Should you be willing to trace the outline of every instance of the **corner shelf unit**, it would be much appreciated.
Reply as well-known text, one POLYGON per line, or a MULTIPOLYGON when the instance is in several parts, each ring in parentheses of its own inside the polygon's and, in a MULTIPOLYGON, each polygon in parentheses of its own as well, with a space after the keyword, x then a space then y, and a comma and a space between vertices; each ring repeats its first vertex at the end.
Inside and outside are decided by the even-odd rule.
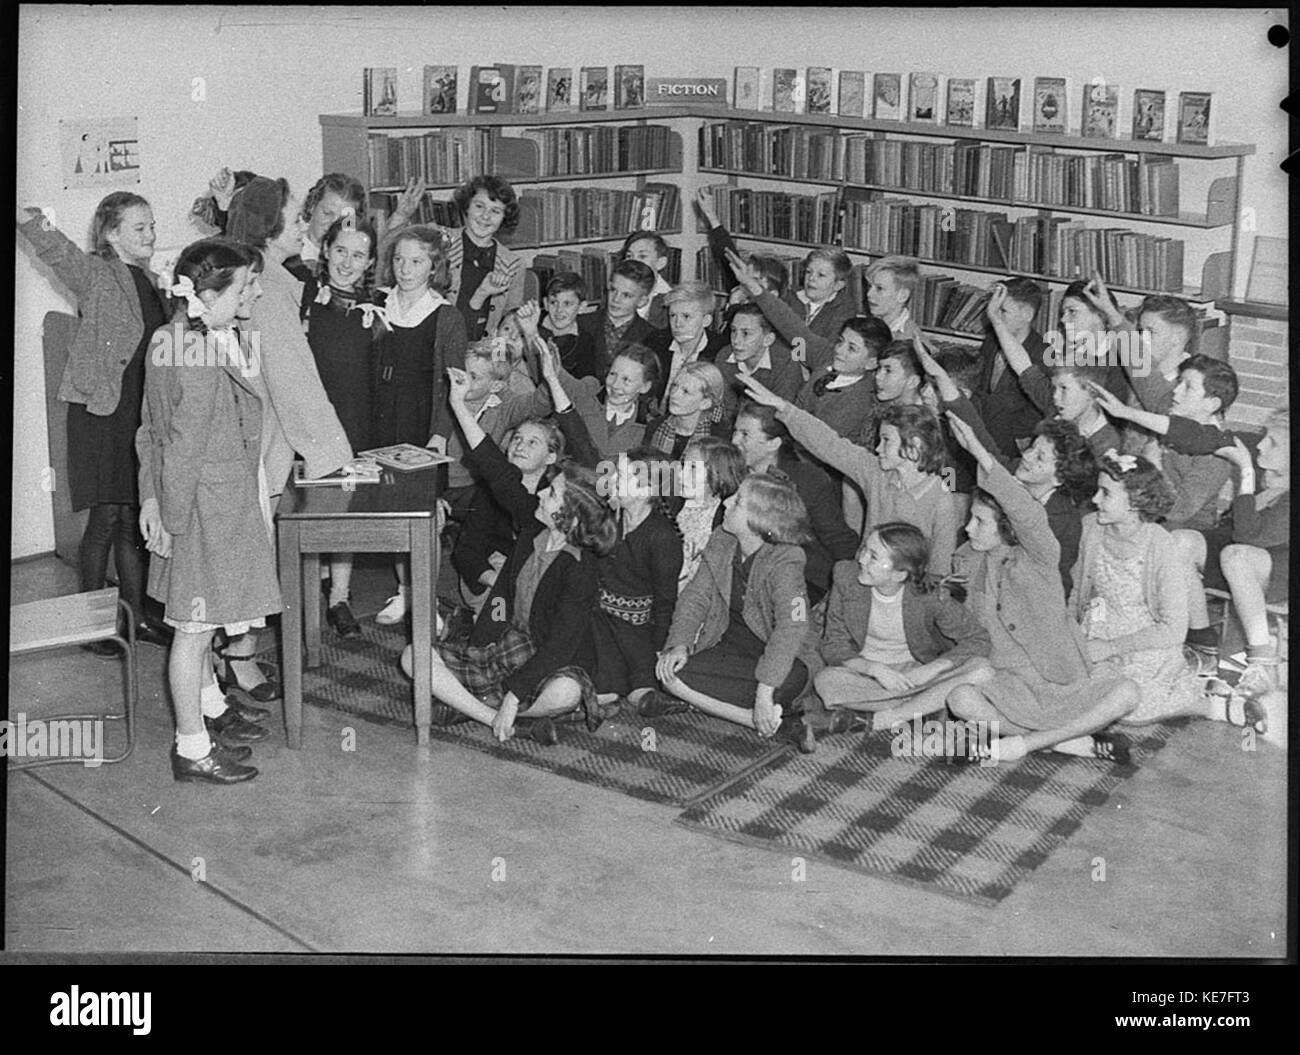
MULTIPOLYGON (((832 243, 868 260, 886 255, 882 248, 845 244, 844 211, 856 199, 955 203, 970 211, 1017 210, 1023 219, 1040 218, 1050 231, 1052 217, 1076 218, 1083 229, 1095 230, 1082 219, 1093 218, 1169 233, 1172 227, 1204 232, 1229 231, 1229 248, 1206 253, 1200 262, 1200 287, 1163 290, 1112 282, 1115 291, 1139 296, 1159 292, 1201 302, 1231 298, 1235 288, 1241 229, 1240 201, 1245 159, 1257 151, 1251 144, 1198 145, 974 128, 829 115, 731 109, 715 105, 686 103, 635 110, 517 114, 400 115, 388 117, 321 115, 324 170, 356 173, 373 193, 396 193, 396 181, 371 181, 369 136, 461 131, 490 139, 497 174, 524 188, 575 186, 573 193, 607 181, 632 180, 641 190, 649 179, 678 186, 682 218, 668 233, 682 236, 693 251, 704 244, 703 233, 684 216, 698 188, 721 178, 736 186, 740 180, 785 184, 815 194, 839 196, 832 243), (1113 154, 1117 169, 1129 173, 1172 167, 1174 160, 1233 166, 1209 180, 1204 212, 1183 209, 1175 177, 1161 190, 1160 215, 1079 204, 1034 200, 1031 195, 967 194, 930 177, 911 187, 892 181, 847 179, 844 162, 849 150, 867 151, 898 140, 905 144, 895 150, 937 154, 944 148, 987 156, 1002 147, 1001 158, 1049 156, 1100 159, 1113 154), (550 129, 637 127, 684 120, 686 132, 669 129, 669 154, 662 165, 578 174, 548 171, 537 133, 550 129), (822 160, 828 150, 832 168, 809 171, 805 154, 802 167, 776 170, 747 158, 740 164, 715 163, 706 138, 717 125, 753 126, 758 140, 785 129, 793 139, 817 137, 822 160), (693 151, 682 151, 685 138, 695 140, 693 151)), ((1052 286, 1063 286, 1076 278, 924 256, 917 259, 924 267, 980 275, 1021 274, 1052 286)), ((527 251, 549 247, 621 241, 627 231, 604 238, 514 241, 508 244, 527 251)), ((813 242, 761 236, 732 226, 731 233, 739 240, 809 249, 813 242)), ((1154 195, 1160 174, 1152 173, 1152 186, 1125 184, 1129 202, 1154 195)), ((977 334, 926 327, 946 336, 978 340, 977 334)), ((430 185, 430 191, 449 192, 459 180, 430 185)), ((693 270, 695 252, 682 251, 683 263, 693 270)), ((1056 184, 1049 197, 1064 199, 1063 184, 1056 184)), ((1075 162, 1073 172, 1088 168, 1088 162, 1075 162)), ((1088 175, 1096 192, 1096 172, 1088 175)))

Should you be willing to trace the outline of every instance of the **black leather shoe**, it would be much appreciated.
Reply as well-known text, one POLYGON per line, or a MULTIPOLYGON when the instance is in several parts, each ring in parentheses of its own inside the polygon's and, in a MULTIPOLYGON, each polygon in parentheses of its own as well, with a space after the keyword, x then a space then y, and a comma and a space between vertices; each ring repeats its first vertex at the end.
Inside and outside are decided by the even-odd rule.
POLYGON ((802 713, 783 715, 780 726, 774 738, 793 744, 800 753, 806 754, 816 753, 816 742, 814 732, 804 721, 802 713))
POLYGON ((171 754, 171 761, 174 779, 179 782, 201 782, 217 784, 232 784, 244 782, 252 779, 258 775, 258 769, 240 764, 219 749, 215 749, 203 759, 197 760, 186 759, 178 755, 173 747, 171 754))
POLYGON ((233 708, 229 708, 217 718, 204 717, 204 722, 210 735, 221 739, 224 744, 243 744, 260 742, 270 736, 270 730, 243 719, 233 708))
POLYGON ((216 651, 215 654, 221 663, 214 673, 219 686, 224 693, 228 693, 233 689, 239 689, 258 703, 271 702, 282 698, 282 689, 278 682, 266 674, 266 665, 259 663, 259 669, 269 679, 251 689, 244 688, 239 682, 233 667, 233 662, 253 661, 256 657, 230 657, 225 651, 216 651))
POLYGON ((222 757, 241 764, 252 756, 252 748, 245 745, 226 745, 216 740, 212 741, 213 752, 222 757))
POLYGON ((247 721, 260 723, 266 721, 270 716, 271 712, 267 709, 243 702, 235 693, 225 696, 227 708, 234 711, 242 718, 247 721))
POLYGON ((361 635, 361 628, 346 601, 342 601, 327 608, 326 617, 327 624, 343 638, 354 638, 361 635))
POLYGON ((135 637, 137 642, 166 648, 170 646, 175 632, 164 624, 141 623, 135 627, 135 637))
POLYGON ((651 689, 642 699, 638 708, 639 715, 648 718, 656 718, 690 711, 690 705, 684 701, 672 697, 656 689, 651 689))
POLYGON ((558 733, 551 718, 546 717, 535 719, 520 719, 515 722, 515 729, 520 735, 530 739, 544 746, 555 746, 559 740, 558 733))

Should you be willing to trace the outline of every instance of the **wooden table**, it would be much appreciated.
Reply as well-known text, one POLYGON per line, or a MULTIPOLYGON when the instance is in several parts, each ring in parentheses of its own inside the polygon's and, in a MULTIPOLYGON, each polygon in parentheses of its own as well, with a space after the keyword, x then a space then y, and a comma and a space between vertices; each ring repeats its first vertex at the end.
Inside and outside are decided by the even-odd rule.
POLYGON ((300 487, 291 482, 279 500, 276 515, 279 549, 279 573, 284 605, 282 620, 284 710, 289 748, 300 749, 302 736, 302 671, 321 662, 321 613, 324 601, 320 587, 320 553, 388 552, 410 554, 408 594, 413 640, 414 720, 418 744, 428 745, 431 720, 431 658, 435 605, 434 589, 439 559, 439 543, 434 512, 437 494, 437 473, 435 467, 406 472, 385 470, 379 483, 357 483, 351 490, 338 486, 300 487))

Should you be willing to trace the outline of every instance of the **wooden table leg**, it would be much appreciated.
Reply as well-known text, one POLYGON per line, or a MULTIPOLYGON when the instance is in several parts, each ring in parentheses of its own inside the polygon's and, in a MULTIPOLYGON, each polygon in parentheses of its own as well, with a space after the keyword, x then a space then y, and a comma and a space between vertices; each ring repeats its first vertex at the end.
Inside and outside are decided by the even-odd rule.
POLYGON ((430 738, 431 714, 431 665, 432 629, 435 624, 434 611, 434 571, 433 560, 437 545, 433 538, 435 521, 432 517, 410 520, 410 579, 412 623, 414 714, 418 745, 428 745, 430 738))
POLYGON ((321 559, 318 553, 302 553, 303 601, 303 622, 305 637, 305 667, 310 668, 318 666, 321 662, 321 606, 320 571, 321 559))
POLYGON ((284 609, 281 619, 283 653, 281 671, 284 697, 283 702, 288 748, 300 749, 302 740, 302 606, 303 588, 299 528, 295 522, 281 520, 279 526, 279 573, 284 609))

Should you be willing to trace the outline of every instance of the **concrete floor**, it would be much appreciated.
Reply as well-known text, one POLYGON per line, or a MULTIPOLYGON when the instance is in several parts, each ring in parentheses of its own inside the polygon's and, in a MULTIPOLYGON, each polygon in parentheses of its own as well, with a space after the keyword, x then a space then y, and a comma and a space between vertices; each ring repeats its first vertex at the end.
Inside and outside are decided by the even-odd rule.
MULTIPOLYGON (((166 761, 173 727, 163 688, 163 650, 142 645, 142 700, 137 751, 127 763, 93 770, 67 765, 8 775, 5 938, 8 953, 289 952, 864 955, 1005 955, 1278 957, 1285 954, 1287 754, 1269 744, 1244 753, 1236 729, 1200 722, 1180 732, 1028 880, 994 910, 984 908, 811 861, 804 882, 793 882, 789 857, 688 832, 672 823, 678 811, 442 743, 420 750, 410 733, 307 707, 303 751, 288 751, 281 728, 254 752, 261 776, 231 789, 175 784, 166 761), (342 728, 356 729, 356 751, 344 752, 342 728), (1105 881, 1095 881, 1096 858, 1105 858, 1105 881)), ((72 650, 13 660, 10 678, 10 714, 94 709, 118 690, 118 665, 72 650)), ((51 558, 13 566, 13 602, 75 591, 73 571, 51 558)), ((358 612, 377 610, 388 590, 389 572, 359 566, 354 590, 358 612)))

